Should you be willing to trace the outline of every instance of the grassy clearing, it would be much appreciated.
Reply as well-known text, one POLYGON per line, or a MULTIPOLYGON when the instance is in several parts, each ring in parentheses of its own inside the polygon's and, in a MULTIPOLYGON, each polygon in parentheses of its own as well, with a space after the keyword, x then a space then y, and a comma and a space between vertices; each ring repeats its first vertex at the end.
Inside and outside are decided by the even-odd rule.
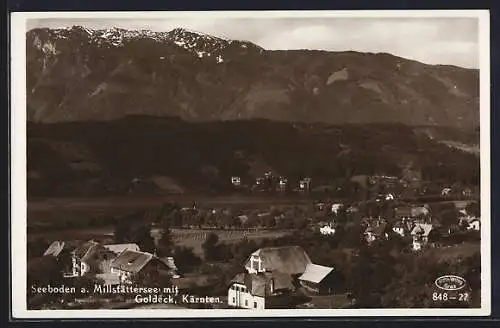
MULTIPOLYGON (((290 231, 280 230, 263 230, 259 231, 231 230, 178 229, 177 229, 172 229, 172 236, 176 245, 193 248, 193 252, 202 257, 203 253, 202 245, 209 233, 213 232, 219 236, 220 242, 229 243, 236 243, 240 241, 245 237, 251 240, 258 241, 267 238, 277 238, 290 233, 290 231)), ((112 243, 113 241, 113 227, 100 227, 98 228, 64 229, 60 230, 49 230, 37 232, 28 232, 28 241, 33 241, 39 239, 43 239, 50 242, 56 240, 72 241, 73 240, 88 240, 92 239, 112 243)), ((151 235, 157 239, 160 235, 160 231, 153 229, 151 235)))
MULTIPOLYGON (((172 229, 172 234, 174 241, 178 245, 193 248, 193 250, 196 254, 201 256, 203 253, 202 245, 209 233, 214 233, 218 235, 219 241, 230 244, 239 242, 246 237, 247 239, 257 241, 268 238, 270 239, 282 237, 290 233, 290 231, 282 230, 260 230, 256 231, 252 230, 235 230, 189 229, 172 229)), ((155 235, 159 235, 157 231, 155 235)))
POLYGON ((448 246, 449 247, 432 248, 426 251, 425 255, 437 261, 446 261, 455 260, 458 258, 466 258, 480 252, 480 243, 474 243, 469 242, 461 244, 448 246))

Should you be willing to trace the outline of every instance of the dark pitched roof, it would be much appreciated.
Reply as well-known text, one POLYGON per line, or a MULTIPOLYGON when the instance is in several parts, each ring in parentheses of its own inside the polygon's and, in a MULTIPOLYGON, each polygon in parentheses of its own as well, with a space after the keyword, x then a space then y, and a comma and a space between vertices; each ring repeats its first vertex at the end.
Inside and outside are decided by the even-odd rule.
POLYGON ((153 255, 149 253, 133 251, 126 250, 119 255, 111 264, 111 268, 115 268, 124 271, 135 273, 139 272, 145 266, 150 262, 153 257, 153 255))
POLYGON ((239 273, 235 275, 231 281, 231 284, 234 283, 244 284, 245 280, 245 273, 239 273))
POLYGON ((78 258, 81 259, 93 248, 97 246, 99 244, 96 242, 91 240, 82 244, 73 250, 73 254, 78 258))
POLYGON ((269 283, 271 279, 274 284, 274 290, 290 290, 294 289, 293 282, 293 280, 290 274, 283 273, 279 272, 265 272, 264 275, 268 281, 269 283))
POLYGON ((271 286, 274 285, 274 290, 293 290, 294 288, 293 281, 291 275, 278 272, 267 272, 263 273, 254 274, 244 273, 239 273, 231 280, 231 284, 236 283, 245 285, 250 294, 257 296, 264 297, 271 294, 271 286))
POLYGON ((97 245, 91 248, 90 248, 88 252, 81 258, 81 261, 87 263, 91 267, 94 272, 105 273, 110 271, 111 264, 117 257, 119 255, 101 245, 97 245))
MULTIPOLYGON (((274 247, 262 248, 251 254, 256 255, 262 259, 262 266, 267 271, 277 271, 288 274, 302 274, 305 270, 306 267, 311 261, 307 253, 299 246, 285 246, 281 247, 274 247)), ((248 261, 246 266, 248 267, 250 263, 248 261)))

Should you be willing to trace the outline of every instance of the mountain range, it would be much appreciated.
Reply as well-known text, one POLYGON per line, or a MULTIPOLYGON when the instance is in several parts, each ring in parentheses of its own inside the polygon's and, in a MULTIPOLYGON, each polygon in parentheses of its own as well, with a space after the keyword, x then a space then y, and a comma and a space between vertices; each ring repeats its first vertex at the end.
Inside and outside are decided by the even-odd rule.
POLYGON ((27 116, 29 121, 44 123, 79 121, 106 121, 119 119, 129 115, 142 115, 162 117, 178 117, 186 121, 198 122, 264 119, 275 121, 337 124, 356 123, 395 123, 413 126, 442 126, 473 130, 479 126, 479 70, 451 66, 429 65, 384 53, 334 52, 311 50, 268 50, 248 41, 230 40, 180 28, 168 32, 132 31, 121 29, 92 30, 84 27, 75 26, 67 29, 36 28, 27 32, 27 116))

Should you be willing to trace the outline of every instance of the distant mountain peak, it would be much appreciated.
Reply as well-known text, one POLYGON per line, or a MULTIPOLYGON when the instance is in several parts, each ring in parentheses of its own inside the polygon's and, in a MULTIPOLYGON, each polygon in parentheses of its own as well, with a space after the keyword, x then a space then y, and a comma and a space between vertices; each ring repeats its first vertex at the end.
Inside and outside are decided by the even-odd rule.
POLYGON ((185 34, 197 35, 200 37, 208 38, 209 39, 214 39, 223 40, 228 42, 232 42, 233 41, 229 39, 224 37, 211 35, 206 33, 182 27, 177 27, 179 28, 175 28, 169 32, 167 32, 171 35, 187 35, 185 34))
POLYGON ((30 120, 47 122, 100 119, 114 119, 129 114, 176 116, 189 120, 222 120, 263 118, 283 121, 353 123, 393 122, 415 125, 477 126, 479 99, 478 71, 444 66, 432 66, 386 54, 375 54, 355 52, 336 52, 305 50, 266 50, 248 41, 232 40, 180 27, 164 32, 145 30, 127 30, 122 28, 94 29, 78 26, 62 29, 37 28, 27 32, 27 60, 28 116, 30 120))
MULTIPOLYGON (((129 41, 141 39, 148 39, 160 43, 172 43, 200 58, 212 58, 218 63, 224 62, 224 53, 228 48, 237 44, 244 52, 248 52, 250 48, 262 52, 264 49, 248 41, 231 40, 224 37, 216 36, 201 32, 181 27, 179 27, 167 32, 160 32, 148 30, 130 30, 122 28, 114 27, 106 29, 92 29, 77 25, 60 29, 44 29, 53 40, 50 41, 66 40, 73 38, 82 38, 86 40, 90 43, 102 47, 122 47, 129 41)), ((34 33, 34 29, 27 33, 34 33)))

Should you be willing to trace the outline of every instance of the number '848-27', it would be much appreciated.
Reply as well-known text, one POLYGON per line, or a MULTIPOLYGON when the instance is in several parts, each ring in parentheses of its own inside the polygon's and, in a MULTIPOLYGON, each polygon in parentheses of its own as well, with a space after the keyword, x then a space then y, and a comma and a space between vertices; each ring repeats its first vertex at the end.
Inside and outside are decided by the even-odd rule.
POLYGON ((457 300, 461 302, 465 302, 469 300, 469 294, 467 293, 460 293, 457 295, 449 295, 449 294, 445 292, 441 293, 435 292, 432 295, 433 302, 434 301, 440 301, 457 300))

